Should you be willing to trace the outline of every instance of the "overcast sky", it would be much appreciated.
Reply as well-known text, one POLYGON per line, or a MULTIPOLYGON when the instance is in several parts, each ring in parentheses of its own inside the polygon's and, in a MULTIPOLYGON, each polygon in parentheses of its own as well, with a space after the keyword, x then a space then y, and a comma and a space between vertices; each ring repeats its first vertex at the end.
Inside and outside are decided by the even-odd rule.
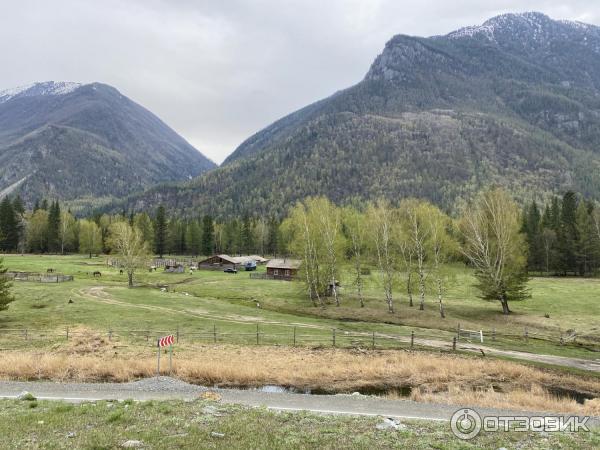
POLYGON ((447 33, 463 26, 478 24, 499 13, 538 10, 558 19, 572 19, 600 25, 600 9, 596 0, 451 0, 195 0, 15 0, 0 0, 0 90, 38 81, 104 82, 115 87, 156 114, 208 157, 219 163, 247 137, 284 115, 360 81, 387 40, 399 33, 424 36, 447 33))

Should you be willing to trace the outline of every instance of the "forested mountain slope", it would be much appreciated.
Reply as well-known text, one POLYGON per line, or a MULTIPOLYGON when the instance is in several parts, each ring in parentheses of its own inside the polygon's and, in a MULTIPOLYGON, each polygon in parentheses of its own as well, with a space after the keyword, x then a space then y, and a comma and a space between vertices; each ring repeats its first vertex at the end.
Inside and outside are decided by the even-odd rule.
POLYGON ((426 197, 447 208, 490 183, 504 185, 519 197, 543 196, 570 188, 596 198, 600 197, 600 27, 552 19, 540 13, 500 15, 479 26, 462 29, 447 35, 424 38, 399 35, 391 39, 360 83, 283 118, 246 140, 219 169, 178 187, 160 187, 130 199, 127 206, 139 210, 159 200, 189 212, 208 211, 221 215, 273 212, 281 215, 292 202, 308 195, 325 195, 338 202, 354 197, 368 199, 383 196, 393 199, 406 196, 426 197))
POLYGON ((112 87, 97 83, 82 85, 76 83, 47 82, 0 92, 0 193, 18 192, 29 203, 42 197, 93 203, 108 197, 122 197, 161 182, 190 179, 216 166, 149 111, 124 96, 112 87))

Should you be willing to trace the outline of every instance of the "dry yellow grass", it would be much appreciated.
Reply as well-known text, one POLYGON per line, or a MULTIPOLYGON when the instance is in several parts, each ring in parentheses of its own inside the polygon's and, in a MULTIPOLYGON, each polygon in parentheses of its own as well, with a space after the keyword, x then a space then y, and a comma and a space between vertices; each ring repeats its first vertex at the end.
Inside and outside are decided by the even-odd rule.
MULTIPOLYGON (((317 389, 329 392, 349 392, 371 388, 384 390, 402 387, 412 387, 412 399, 427 402, 550 411, 600 415, 600 400, 588 401, 584 406, 569 399, 560 399, 548 393, 549 388, 568 389, 600 397, 600 379, 571 375, 540 369, 506 361, 422 352, 387 350, 366 351, 358 350, 207 345, 193 347, 179 346, 175 354, 173 375, 189 382, 206 385, 243 386, 279 385, 307 389, 317 389)), ((67 381, 127 381, 155 375, 156 363, 152 347, 123 347, 90 333, 78 337, 48 352, 3 352, 0 362, 0 378, 26 380, 45 379, 67 381)))

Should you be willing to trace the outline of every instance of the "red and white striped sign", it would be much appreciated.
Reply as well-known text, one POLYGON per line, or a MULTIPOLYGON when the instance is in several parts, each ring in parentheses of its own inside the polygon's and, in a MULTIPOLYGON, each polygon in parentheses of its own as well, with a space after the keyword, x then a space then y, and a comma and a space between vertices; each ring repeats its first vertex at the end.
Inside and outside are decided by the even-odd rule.
POLYGON ((175 340, 173 335, 169 335, 167 336, 166 336, 159 338, 158 342, 158 346, 161 347, 165 347, 174 344, 174 342, 175 340))

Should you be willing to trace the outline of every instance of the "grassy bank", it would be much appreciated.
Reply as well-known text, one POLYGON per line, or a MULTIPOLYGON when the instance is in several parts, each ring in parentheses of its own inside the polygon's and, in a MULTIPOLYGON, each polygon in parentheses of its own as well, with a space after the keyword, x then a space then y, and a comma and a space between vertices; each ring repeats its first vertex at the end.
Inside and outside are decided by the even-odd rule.
POLYGON ((305 413, 280 413, 203 401, 183 402, 98 402, 75 405, 42 401, 5 401, 0 401, 0 433, 3 449, 38 449, 45 448, 112 449, 121 448, 127 441, 139 441, 144 448, 161 449, 188 448, 258 449, 263 448, 278 449, 401 448, 424 449, 434 448, 455 449, 496 449, 500 447, 528 449, 549 448, 591 449, 600 446, 600 436, 598 432, 570 434, 564 433, 483 433, 469 442, 460 441, 452 435, 448 424, 410 421, 403 422, 400 430, 377 430, 376 425, 381 422, 381 418, 322 416, 305 413))
MULTIPOLYGON (((266 385, 276 385, 326 393, 350 393, 356 391, 381 395, 396 395, 400 393, 413 400, 434 403, 457 404, 538 411, 568 412, 600 416, 600 400, 587 400, 582 404, 573 399, 573 394, 590 398, 600 397, 600 379, 596 376, 576 376, 529 367, 511 362, 429 352, 415 352, 384 350, 369 351, 359 350, 292 348, 288 347, 212 345, 188 347, 182 344, 176 348, 172 375, 189 382, 206 386, 241 387, 258 387, 266 385)), ((62 347, 51 352, 4 352, 0 361, 0 378, 9 380, 102 381, 124 382, 155 375, 156 361, 153 353, 121 348, 103 338, 74 338, 67 347, 62 347)), ((167 365, 162 364, 166 374, 167 365)))
MULTIPOLYGON (((88 258, 80 256, 7 255, 4 261, 11 270, 44 272, 49 268, 75 276, 75 282, 52 284, 25 282, 15 283, 14 290, 17 300, 7 312, 0 313, 0 332, 9 328, 54 330, 83 325, 96 330, 142 329, 174 331, 177 327, 187 330, 211 330, 216 326, 220 332, 238 332, 251 334, 257 323, 265 334, 285 335, 280 344, 288 344, 291 339, 293 326, 300 327, 310 345, 329 340, 333 328, 350 333, 384 333, 408 336, 413 329, 417 334, 450 342, 458 323, 463 328, 486 331, 486 344, 502 348, 585 358, 596 358, 598 353, 589 350, 600 341, 600 330, 595 318, 600 316, 600 302, 595 301, 600 285, 600 280, 570 279, 535 279, 531 281, 532 299, 513 305, 514 314, 506 317, 499 313, 498 305, 478 300, 471 273, 459 266, 448 267, 450 278, 446 301, 447 319, 441 320, 433 303, 428 303, 425 311, 408 307, 406 297, 400 289, 396 292, 397 314, 390 315, 386 311, 377 275, 374 271, 366 280, 366 308, 360 308, 352 290, 349 271, 344 272, 342 306, 315 307, 307 300, 301 284, 267 280, 251 280, 245 272, 232 275, 216 271, 199 271, 192 275, 142 271, 137 278, 140 288, 126 289, 126 276, 106 266, 104 258, 88 258), (566 334, 574 329, 579 338, 565 346, 558 345, 561 333, 566 334), (498 339, 492 343, 489 332, 497 329, 498 339), (93 278, 92 271, 102 271, 101 278, 93 278), (523 335, 526 328, 530 337, 526 342, 523 335), (159 286, 168 286, 168 292, 161 292, 159 286)), ((428 301, 433 302, 433 296, 429 292, 428 301)))

